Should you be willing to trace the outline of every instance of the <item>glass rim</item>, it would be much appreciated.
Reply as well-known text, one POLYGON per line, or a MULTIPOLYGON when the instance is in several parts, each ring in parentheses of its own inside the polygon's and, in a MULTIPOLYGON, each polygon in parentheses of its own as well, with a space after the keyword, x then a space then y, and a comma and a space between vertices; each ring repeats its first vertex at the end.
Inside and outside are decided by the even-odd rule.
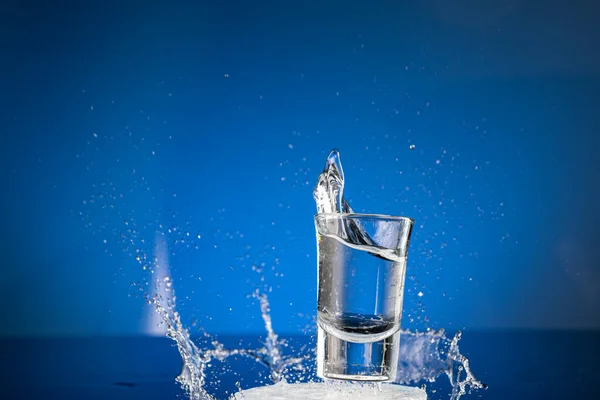
POLYGON ((414 219, 404 216, 395 216, 383 214, 351 213, 319 213, 314 215, 315 220, 319 218, 325 219, 330 218, 335 218, 339 219, 342 218, 371 219, 384 220, 397 221, 408 222, 414 225, 414 219))

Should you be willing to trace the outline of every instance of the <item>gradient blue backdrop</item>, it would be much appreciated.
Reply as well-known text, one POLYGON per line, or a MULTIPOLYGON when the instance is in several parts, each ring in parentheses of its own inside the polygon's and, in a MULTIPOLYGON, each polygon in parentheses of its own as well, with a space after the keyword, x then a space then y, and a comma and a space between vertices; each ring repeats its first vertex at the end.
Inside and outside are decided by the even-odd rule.
POLYGON ((258 305, 246 296, 257 288, 269 292, 277 332, 300 332, 313 323, 316 277, 312 189, 330 148, 340 149, 347 179, 347 195, 356 211, 407 215, 417 220, 409 257, 404 327, 413 328, 600 328, 600 274, 594 254, 599 241, 600 125, 600 41, 595 24, 600 14, 585 2, 549 1, 542 7, 527 1, 425 1, 398 2, 284 1, 200 1, 195 4, 151 1, 3 2, 0 29, 0 210, 0 301, 4 307, 0 335, 72 335, 133 334, 146 332, 148 308, 139 289, 149 277, 135 256, 151 258, 156 229, 165 235, 178 308, 186 325, 212 332, 263 332, 258 305))

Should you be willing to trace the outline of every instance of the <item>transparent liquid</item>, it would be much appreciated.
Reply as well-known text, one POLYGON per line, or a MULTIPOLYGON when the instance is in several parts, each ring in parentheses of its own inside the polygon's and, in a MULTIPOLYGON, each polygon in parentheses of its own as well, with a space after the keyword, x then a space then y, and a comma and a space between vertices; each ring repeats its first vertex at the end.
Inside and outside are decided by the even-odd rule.
POLYGON ((327 332, 343 340, 358 343, 366 343, 380 341, 396 333, 400 328, 403 297, 403 289, 406 261, 405 257, 393 257, 388 253, 382 255, 380 249, 348 243, 333 235, 318 234, 318 270, 319 287, 318 298, 318 323, 327 332))

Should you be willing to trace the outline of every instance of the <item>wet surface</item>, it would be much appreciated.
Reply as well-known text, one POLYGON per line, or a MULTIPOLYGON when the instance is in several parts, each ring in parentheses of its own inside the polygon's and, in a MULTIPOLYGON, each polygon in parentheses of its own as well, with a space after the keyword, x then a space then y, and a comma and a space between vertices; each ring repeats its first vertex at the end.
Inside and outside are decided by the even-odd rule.
MULTIPOLYGON (((0 339, 3 368, 3 399, 139 399, 164 399, 186 398, 174 378, 180 373, 181 359, 172 341, 166 338, 130 337, 116 338, 56 338, 34 339, 0 339)), ((486 390, 467 395, 464 399, 529 399, 600 398, 600 388, 597 384, 600 380, 600 331, 544 331, 472 332, 466 331, 460 343, 461 351, 469 358, 475 375, 490 387, 486 390)), ((269 383, 268 368, 242 357, 234 357, 221 366, 218 361, 210 370, 208 391, 219 399, 228 397, 236 388, 235 383, 240 380, 242 389, 269 383)), ((241 338, 245 348, 258 347, 259 337, 220 336, 219 340, 228 348, 236 348, 241 338)), ((439 377, 439 383, 427 385, 431 399, 446 399, 449 387, 445 377, 439 377)), ((296 336, 287 338, 291 347, 300 347, 311 342, 308 337, 296 336)))

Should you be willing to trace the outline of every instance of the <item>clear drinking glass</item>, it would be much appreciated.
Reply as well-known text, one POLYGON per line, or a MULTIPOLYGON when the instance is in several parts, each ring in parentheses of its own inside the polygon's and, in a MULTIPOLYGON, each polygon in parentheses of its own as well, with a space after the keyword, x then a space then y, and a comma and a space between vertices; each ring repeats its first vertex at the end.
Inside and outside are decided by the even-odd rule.
POLYGON ((317 349, 317 375, 322 378, 368 381, 393 381, 396 376, 399 351, 400 330, 407 252, 414 221, 410 218, 370 214, 331 213, 315 215, 318 255, 318 326, 317 349))

